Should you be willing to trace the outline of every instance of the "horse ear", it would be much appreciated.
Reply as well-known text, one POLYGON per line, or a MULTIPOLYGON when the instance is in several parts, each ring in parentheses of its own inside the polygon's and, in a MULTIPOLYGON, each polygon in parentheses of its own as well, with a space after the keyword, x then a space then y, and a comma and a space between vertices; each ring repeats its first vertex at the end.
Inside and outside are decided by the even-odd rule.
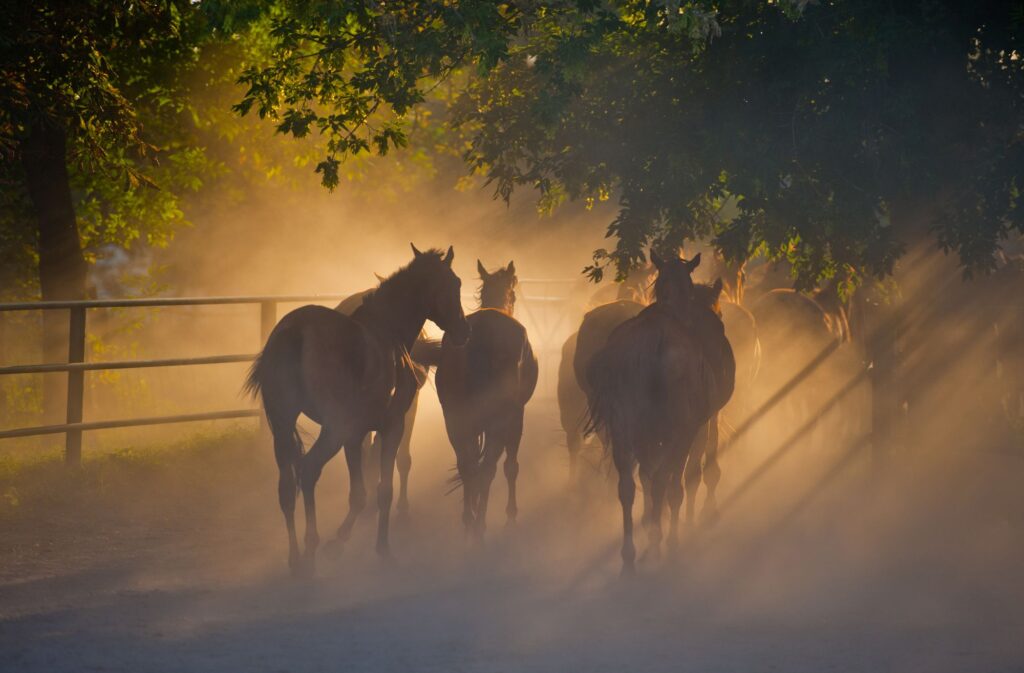
POLYGON ((488 279, 489 275, 485 268, 482 264, 478 258, 477 265, 478 271, 481 279, 488 279))
POLYGON ((657 252, 652 248, 650 251, 650 258, 656 269, 660 271, 662 267, 665 262, 657 252))
POLYGON ((383 282, 386 278, 378 273, 374 272, 374 275, 378 282, 383 282))
POLYGON ((514 260, 510 261, 508 267, 507 265, 507 270, 509 273, 514 275, 516 271, 515 269, 514 260))
POLYGON ((443 259, 443 260, 450 268, 454 259, 454 251, 453 246, 449 246, 447 253, 443 259))
POLYGON ((721 277, 718 277, 712 286, 716 299, 719 297, 723 289, 723 282, 721 277))
POLYGON ((701 253, 697 253, 691 261, 685 263, 688 269, 691 273, 700 265, 701 259, 701 253))
POLYGON ((416 247, 413 243, 410 243, 410 245, 415 257, 421 257, 423 253, 418 249, 416 247))

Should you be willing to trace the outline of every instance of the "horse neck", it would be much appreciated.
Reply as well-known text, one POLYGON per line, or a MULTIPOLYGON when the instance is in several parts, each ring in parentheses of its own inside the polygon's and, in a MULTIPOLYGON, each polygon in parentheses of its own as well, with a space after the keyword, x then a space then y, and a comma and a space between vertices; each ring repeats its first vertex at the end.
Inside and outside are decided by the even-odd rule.
POLYGON ((410 350, 422 331, 427 318, 426 302, 420 297, 421 293, 414 284, 400 281, 405 279, 393 278, 385 282, 371 295, 364 301, 356 316, 372 330, 387 341, 398 343, 410 350))
POLYGON ((486 285, 481 288, 480 301, 480 309, 495 309, 511 315, 513 311, 513 305, 509 303, 508 299, 509 295, 505 292, 488 291, 486 285))

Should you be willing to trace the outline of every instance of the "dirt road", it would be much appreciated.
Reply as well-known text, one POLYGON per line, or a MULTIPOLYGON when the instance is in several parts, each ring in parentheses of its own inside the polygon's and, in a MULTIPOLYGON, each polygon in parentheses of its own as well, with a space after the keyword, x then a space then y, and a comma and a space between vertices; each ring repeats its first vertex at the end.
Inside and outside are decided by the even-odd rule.
MULTIPOLYGON (((488 542, 483 550, 468 548, 459 529, 457 494, 444 497, 451 454, 427 413, 414 448, 413 520, 394 534, 395 560, 384 565, 373 556, 370 516, 340 555, 323 554, 315 581, 289 579, 271 453, 238 437, 161 456, 160 460, 132 457, 98 459, 76 478, 51 468, 15 478, 0 523, 0 670, 13 672, 114 671, 134 672, 463 671, 778 671, 1019 672, 1024 670, 1024 573, 1018 462, 993 460, 967 474, 953 461, 930 476, 928 490, 907 498, 902 474, 864 496, 863 475, 844 478, 817 492, 823 470, 803 459, 744 494, 735 492, 764 456, 727 459, 723 519, 715 529, 690 532, 679 556, 643 564, 636 580, 618 579, 618 518, 613 491, 599 484, 573 507, 564 491, 565 463, 551 407, 534 406, 522 456, 521 519, 515 529, 502 526, 504 487, 496 484, 488 542)), ((344 513, 344 461, 335 460, 321 485, 321 535, 328 538, 344 513)))

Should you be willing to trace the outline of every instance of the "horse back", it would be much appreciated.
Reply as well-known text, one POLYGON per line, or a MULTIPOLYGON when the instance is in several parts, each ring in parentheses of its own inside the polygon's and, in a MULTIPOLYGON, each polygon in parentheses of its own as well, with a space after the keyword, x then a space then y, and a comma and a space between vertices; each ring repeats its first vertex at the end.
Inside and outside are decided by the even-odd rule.
POLYGON ((315 421, 340 415, 353 420, 377 417, 386 405, 396 384, 397 370, 393 353, 383 347, 367 329, 350 317, 324 307, 312 305, 298 308, 286 315, 273 330, 260 357, 260 379, 265 401, 269 396, 281 395, 315 421))
POLYGON ((587 376, 587 368, 592 358, 606 343, 611 333, 618 327, 641 312, 645 308, 642 304, 627 300, 620 300, 598 306, 585 314, 577 335, 572 364, 577 384, 585 391, 588 389, 587 376))
POLYGON ((442 346, 441 359, 436 377, 439 395, 443 402, 454 403, 486 398, 498 404, 508 403, 525 404, 533 394, 537 380, 537 362, 524 327, 512 317, 498 310, 482 309, 466 317, 472 331, 469 340, 462 348, 442 346))
POLYGON ((613 330, 604 346, 593 357, 587 369, 588 393, 592 429, 608 429, 613 438, 628 439, 636 447, 652 447, 678 437, 680 428, 694 431, 727 402, 734 386, 735 366, 730 345, 719 320, 685 321, 654 304, 613 330))

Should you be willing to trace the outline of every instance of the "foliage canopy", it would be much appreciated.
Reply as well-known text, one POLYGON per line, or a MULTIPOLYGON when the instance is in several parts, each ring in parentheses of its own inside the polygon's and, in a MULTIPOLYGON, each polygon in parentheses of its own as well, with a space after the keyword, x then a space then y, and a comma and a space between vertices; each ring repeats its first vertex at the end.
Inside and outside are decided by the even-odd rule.
POLYGON ((244 73, 248 91, 236 109, 274 119, 279 131, 302 138, 314 128, 327 137, 327 153, 317 168, 328 188, 337 184, 338 163, 347 155, 386 151, 405 142, 402 122, 436 84, 461 69, 470 75, 452 112, 455 125, 472 140, 465 160, 493 183, 500 198, 525 185, 537 188, 546 207, 565 199, 618 199, 619 213, 608 229, 616 248, 597 251, 591 273, 599 277, 609 262, 622 272, 643 259, 648 244, 675 247, 685 239, 711 239, 727 258, 744 259, 756 253, 791 262, 799 284, 807 286, 837 275, 848 281, 888 274, 906 245, 930 233, 944 249, 957 252, 966 270, 991 269, 1000 240, 1024 229, 1020 192, 1024 157, 1022 28, 1024 13, 1020 1, 816 2, 806 0, 636 1, 558 0, 544 3, 412 0, 385 3, 306 0, 274 4, 273 59, 244 73))

